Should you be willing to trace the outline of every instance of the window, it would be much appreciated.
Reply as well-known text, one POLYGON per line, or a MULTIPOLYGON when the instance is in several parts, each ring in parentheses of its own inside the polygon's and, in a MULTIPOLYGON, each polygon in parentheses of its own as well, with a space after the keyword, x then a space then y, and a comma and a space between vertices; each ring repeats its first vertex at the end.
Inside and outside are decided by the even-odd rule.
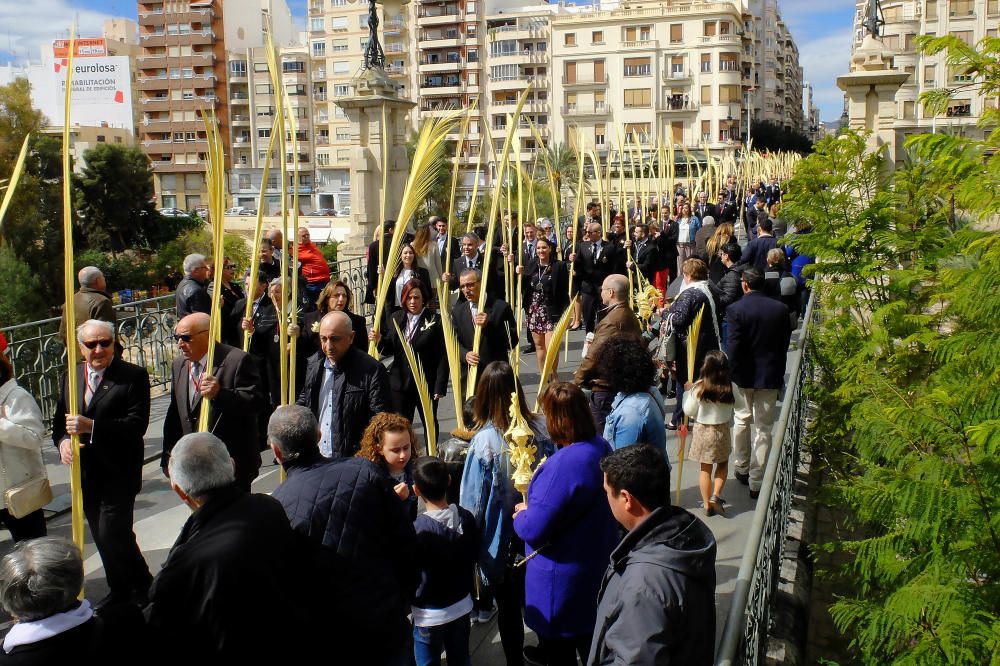
POLYGON ((467 51, 467 58, 468 62, 472 63, 474 62, 478 62, 478 49, 473 48, 467 51))
POLYGON ((273 94, 273 89, 272 84, 268 83, 266 84, 255 84, 255 94, 273 94))
POLYGON ((966 31, 959 31, 952 33, 953 35, 966 44, 970 46, 974 46, 974 42, 973 33, 970 29, 966 31))
POLYGON ((965 68, 949 68, 949 80, 954 83, 966 83, 974 81, 974 75, 965 68))
POLYGON ((567 62, 565 67, 564 83, 577 83, 577 62, 567 62))
POLYGON ((719 104, 725 104, 735 102, 740 102, 741 99, 740 86, 736 85, 719 85, 719 104))
POLYGON ((949 117, 966 117, 971 115, 971 100, 952 100, 948 106, 946 115, 949 117))
POLYGON ((358 16, 359 22, 359 28, 368 28, 368 17, 367 13, 358 16))
POLYGON ((915 119, 915 101, 904 101, 902 104, 902 118, 910 120, 915 119))
POLYGON ((924 15, 928 21, 932 21, 937 20, 937 10, 938 0, 926 0, 925 5, 925 10, 924 15))
POLYGON ((193 78, 194 74, 193 72, 193 68, 182 68, 182 77, 186 79, 188 79, 193 78))
POLYGON ((238 177, 238 189, 243 190, 247 190, 251 188, 251 179, 249 174, 240 174, 238 177))
POLYGON ((305 73, 305 66, 304 62, 300 61, 288 61, 282 63, 282 73, 305 73))
POLYGON ((644 58, 624 58, 624 76, 649 76, 651 73, 651 60, 648 56, 644 58))
POLYGON ((1000 11, 1000 0, 987 0, 987 14, 991 16, 997 15, 1000 11))
POLYGON ((626 136, 637 138, 640 144, 648 144, 650 139, 650 123, 626 123, 624 126, 624 132, 626 136))
POLYGON ((703 120, 701 123, 701 140, 703 143, 707 143, 711 141, 711 120, 703 120))
POLYGON ((564 46, 577 46, 576 37, 576 33, 565 33, 564 38, 564 46))
POLYGON ((330 21, 330 28, 331 32, 344 32, 348 31, 348 17, 333 17, 330 21))
POLYGON ((316 162, 318 166, 328 166, 330 162, 330 155, 324 152, 316 153, 316 162))
POLYGON ((683 24, 670 24, 670 42, 674 44, 683 42, 683 24))
POLYGON ((595 125, 595 143, 597 146, 601 146, 605 145, 606 125, 602 124, 597 124, 599 125, 595 125))
POLYGON ((230 71, 232 76, 241 77, 247 77, 247 61, 237 61, 233 60, 235 61, 230 61, 230 71))
POLYGON ((349 73, 350 69, 350 61, 335 61, 333 64, 333 70, 334 74, 345 74, 349 73))
POLYGON ((311 53, 313 57, 324 57, 326 53, 326 45, 325 41, 315 41, 311 43, 311 53))
POLYGON ((335 39, 331 41, 331 51, 334 52, 347 51, 349 48, 348 39, 335 39))
POLYGON ((701 54, 701 66, 700 71, 703 73, 710 73, 712 70, 712 58, 711 54, 701 54))
POLYGON ((592 31, 592 44, 604 44, 604 35, 603 31, 592 31))
POLYGON ((704 105, 712 105, 712 86, 701 86, 700 96, 701 104, 704 105))
POLYGON ((709 22, 704 22, 703 27, 703 36, 708 37, 713 37, 716 35, 717 25, 715 21, 711 21, 709 22))
POLYGON ((346 6, 347 2, 347 0, 331 0, 331 6, 334 7, 346 6))
POLYGON ((685 72, 683 56, 673 56, 671 59, 671 76, 674 78, 679 78, 683 77, 685 72))
POLYGON ((595 60, 593 64, 594 68, 594 82, 605 82, 607 78, 605 70, 605 60, 595 60))
POLYGON ((324 19, 321 17, 317 18, 310 18, 310 31, 315 32, 322 32, 324 29, 324 19))
POLYGON ((951 17, 959 17, 972 16, 974 8, 974 0, 950 0, 949 5, 949 12, 951 17))
POLYGON ((649 108, 651 105, 651 89, 624 89, 624 108, 649 108))
POLYGON ((720 58, 719 67, 721 72, 735 72, 739 71, 738 54, 732 53, 720 53, 720 58))
POLYGON ((179 68, 171 68, 169 71, 169 79, 177 79, 181 78, 181 73, 179 68))
POLYGON ((345 97, 350 95, 350 85, 342 84, 338 84, 333 87, 335 97, 345 97))
POLYGON ((264 62, 254 62, 254 72, 268 73, 268 66, 266 61, 264 62))
POLYGON ((923 81, 925 86, 935 86, 936 76, 936 65, 924 65, 924 72, 923 81))
POLYGON ((577 105, 577 93, 568 93, 566 96, 566 104, 568 110, 575 110, 577 105))
POLYGON ((336 130, 335 137, 337 141, 350 141, 350 132, 349 128, 343 127, 337 127, 336 130))
POLYGON ((494 57, 498 57, 515 55, 518 53, 516 40, 500 40, 490 43, 490 55, 494 57))

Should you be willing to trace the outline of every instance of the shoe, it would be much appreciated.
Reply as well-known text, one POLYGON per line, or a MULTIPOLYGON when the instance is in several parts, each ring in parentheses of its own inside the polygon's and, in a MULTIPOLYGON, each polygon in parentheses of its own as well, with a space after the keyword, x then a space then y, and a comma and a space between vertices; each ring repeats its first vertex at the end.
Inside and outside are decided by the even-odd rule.
POLYGON ((759 490, 755 490, 751 489, 750 491, 749 489, 749 494, 750 498, 755 500, 759 498, 760 492, 759 490))
POLYGON ((709 506, 712 511, 717 514, 721 515, 725 515, 725 509, 723 501, 717 496, 713 495, 709 501, 709 506))
POLYGON ((749 473, 741 473, 737 471, 734 475, 737 481, 742 484, 746 486, 749 484, 749 473))
POLYGON ((529 666, 547 666, 548 662, 547 654, 545 652, 540 646, 525 646, 523 649, 523 655, 525 662, 529 666))
POLYGON ((532 354, 536 352, 536 350, 535 346, 531 345, 532 346, 526 345, 521 348, 521 353, 526 354, 532 354))
POLYGON ((571 325, 569 328, 570 331, 577 331, 581 329, 582 328, 582 324, 578 324, 574 325, 571 325))
POLYGON ((704 512, 707 518, 713 516, 716 512, 713 507, 711 501, 707 503, 703 503, 704 512))
POLYGON ((665 424, 665 428, 668 430, 675 431, 678 429, 678 425, 671 421, 665 424))
POLYGON ((497 611, 495 606, 488 610, 484 610, 480 611, 476 614, 477 618, 477 624, 487 624, 496 615, 497 611))

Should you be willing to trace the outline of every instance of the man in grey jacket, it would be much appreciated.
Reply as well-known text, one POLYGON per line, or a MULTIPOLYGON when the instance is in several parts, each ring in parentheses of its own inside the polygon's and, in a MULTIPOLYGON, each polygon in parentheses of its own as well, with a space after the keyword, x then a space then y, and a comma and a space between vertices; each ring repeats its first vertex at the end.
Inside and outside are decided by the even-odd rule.
POLYGON ((632 666, 677 664, 696 665, 712 663, 715 644, 715 580, 716 541, 708 527, 687 510, 669 505, 669 470, 662 454, 650 444, 638 444, 614 451, 601 461, 604 483, 612 513, 628 533, 611 555, 611 562, 601 585, 594 635, 588 665, 628 664, 632 666))

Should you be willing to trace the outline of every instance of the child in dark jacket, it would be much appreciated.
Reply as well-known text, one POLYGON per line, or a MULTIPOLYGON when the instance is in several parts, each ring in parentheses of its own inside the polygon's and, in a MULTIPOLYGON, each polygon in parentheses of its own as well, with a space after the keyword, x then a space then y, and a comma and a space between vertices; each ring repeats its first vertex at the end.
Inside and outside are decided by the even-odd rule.
POLYGON ((470 666, 469 640, 474 568, 478 550, 478 539, 474 517, 468 510, 447 502, 449 474, 445 463, 438 458, 427 456, 417 460, 413 471, 414 491, 425 503, 427 511, 416 518, 414 525, 417 538, 416 563, 422 577, 412 605, 414 653, 417 666, 439 666, 443 647, 449 666, 470 666))

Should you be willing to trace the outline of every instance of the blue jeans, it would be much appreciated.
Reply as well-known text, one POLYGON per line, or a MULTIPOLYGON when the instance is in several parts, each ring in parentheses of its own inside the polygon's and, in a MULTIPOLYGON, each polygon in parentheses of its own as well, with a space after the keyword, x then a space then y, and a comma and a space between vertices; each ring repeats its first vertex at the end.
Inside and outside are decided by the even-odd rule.
POLYGON ((446 653, 449 666, 471 666, 469 648, 470 626, 470 615, 467 614, 446 624, 433 627, 413 627, 414 653, 417 666, 440 666, 442 647, 446 653))

